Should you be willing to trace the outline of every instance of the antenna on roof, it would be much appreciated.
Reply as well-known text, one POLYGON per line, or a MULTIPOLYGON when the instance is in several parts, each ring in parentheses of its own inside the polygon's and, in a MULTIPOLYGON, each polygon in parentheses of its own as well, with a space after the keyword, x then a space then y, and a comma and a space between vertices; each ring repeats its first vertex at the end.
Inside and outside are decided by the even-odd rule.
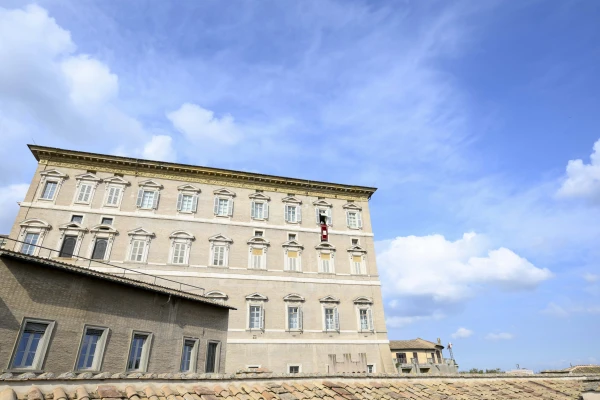
POLYGON ((451 342, 449 342, 447 346, 448 350, 450 354, 450 357, 453 361, 454 359, 453 352, 452 348, 453 346, 451 342))

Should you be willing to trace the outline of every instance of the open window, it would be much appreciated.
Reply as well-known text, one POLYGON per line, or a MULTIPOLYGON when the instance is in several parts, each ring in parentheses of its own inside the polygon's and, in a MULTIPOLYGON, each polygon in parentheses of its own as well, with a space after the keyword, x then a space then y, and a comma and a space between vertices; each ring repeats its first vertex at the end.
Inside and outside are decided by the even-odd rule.
POLYGON ((146 372, 148 364, 151 344, 153 335, 152 333, 144 332, 134 331, 132 336, 126 370, 129 372, 146 372))
POLYGON ((322 215, 326 216, 327 220, 327 225, 332 227, 332 213, 333 205, 323 199, 320 199, 312 203, 315 207, 316 224, 320 226, 320 216, 322 215))
POLYGON ((197 367, 198 349, 199 343, 199 339, 195 338, 188 337, 184 337, 183 340, 182 352, 180 366, 180 372, 195 372, 197 367))
POLYGON ((76 367, 76 371, 95 372, 100 371, 109 331, 107 327, 91 326, 85 325, 83 333, 78 355, 76 367))

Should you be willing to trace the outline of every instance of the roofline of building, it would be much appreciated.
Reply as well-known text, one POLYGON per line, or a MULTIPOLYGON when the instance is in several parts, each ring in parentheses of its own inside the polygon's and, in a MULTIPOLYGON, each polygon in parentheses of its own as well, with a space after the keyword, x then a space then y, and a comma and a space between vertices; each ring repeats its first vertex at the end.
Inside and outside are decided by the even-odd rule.
POLYGON ((445 348, 443 345, 433 342, 420 338, 415 338, 417 339, 401 340, 389 340, 390 351, 391 350, 404 350, 408 349, 413 350, 431 350, 431 347, 421 347, 423 348, 415 347, 409 347, 411 348, 403 347, 393 347, 393 342, 412 342, 423 341, 429 343, 437 348, 439 348, 443 350, 445 348))
POLYGON ((220 303, 202 296, 153 284, 101 272, 67 263, 47 259, 35 256, 27 255, 9 250, 3 249, 0 252, 0 258, 8 258, 21 261, 26 261, 40 266, 47 267, 107 281, 140 289, 193 301, 216 307, 232 310, 236 310, 236 308, 220 303))
POLYGON ((143 176, 161 176, 179 180, 202 181, 210 180, 216 184, 229 184, 233 186, 253 187, 271 190, 275 188, 281 188, 283 193, 314 193, 343 198, 364 198, 369 199, 377 189, 373 187, 350 185, 278 176, 208 167, 150 160, 77 151, 29 144, 28 147, 38 162, 45 162, 51 165, 63 164, 85 164, 89 170, 93 164, 94 169, 109 171, 120 170, 143 176))

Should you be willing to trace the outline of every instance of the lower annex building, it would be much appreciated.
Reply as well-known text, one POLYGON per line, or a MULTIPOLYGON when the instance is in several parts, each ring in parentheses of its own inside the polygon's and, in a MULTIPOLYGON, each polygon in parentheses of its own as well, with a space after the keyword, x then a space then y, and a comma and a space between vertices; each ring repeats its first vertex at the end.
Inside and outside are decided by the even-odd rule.
POLYGON ((329 183, 188 165, 143 160, 29 145, 38 167, 20 209, 5 248, 19 252, 87 266, 102 272, 121 273, 120 266, 204 288, 203 295, 237 309, 231 311, 227 335, 227 371, 261 367, 277 372, 329 372, 336 369, 331 360, 363 361, 368 372, 396 372, 390 356, 369 211, 369 200, 376 188, 329 183), (329 240, 321 243, 318 215, 326 215, 329 228, 329 240))

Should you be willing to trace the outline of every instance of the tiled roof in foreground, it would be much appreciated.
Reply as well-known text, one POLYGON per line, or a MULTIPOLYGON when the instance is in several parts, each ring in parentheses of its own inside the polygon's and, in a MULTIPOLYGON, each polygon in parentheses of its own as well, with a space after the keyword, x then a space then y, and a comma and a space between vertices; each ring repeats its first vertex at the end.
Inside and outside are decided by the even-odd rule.
POLYGON ((498 375, 491 377, 468 375, 439 377, 409 377, 386 375, 326 376, 314 374, 292 375, 254 375, 241 377, 237 375, 203 376, 193 379, 170 374, 161 377, 139 375, 127 378, 89 379, 74 377, 67 379, 53 378, 16 380, 18 379, 0 380, 0 400, 92 400, 96 399, 125 400, 313 400, 369 400, 382 399, 389 400, 412 399, 452 400, 489 399, 580 399, 584 391, 598 391, 598 379, 581 376, 552 376, 502 377, 498 375))
POLYGON ((419 338, 411 340, 390 340, 389 345, 391 350, 417 349, 421 350, 426 349, 424 350, 431 349, 443 349, 444 347, 443 345, 432 342, 419 338))

